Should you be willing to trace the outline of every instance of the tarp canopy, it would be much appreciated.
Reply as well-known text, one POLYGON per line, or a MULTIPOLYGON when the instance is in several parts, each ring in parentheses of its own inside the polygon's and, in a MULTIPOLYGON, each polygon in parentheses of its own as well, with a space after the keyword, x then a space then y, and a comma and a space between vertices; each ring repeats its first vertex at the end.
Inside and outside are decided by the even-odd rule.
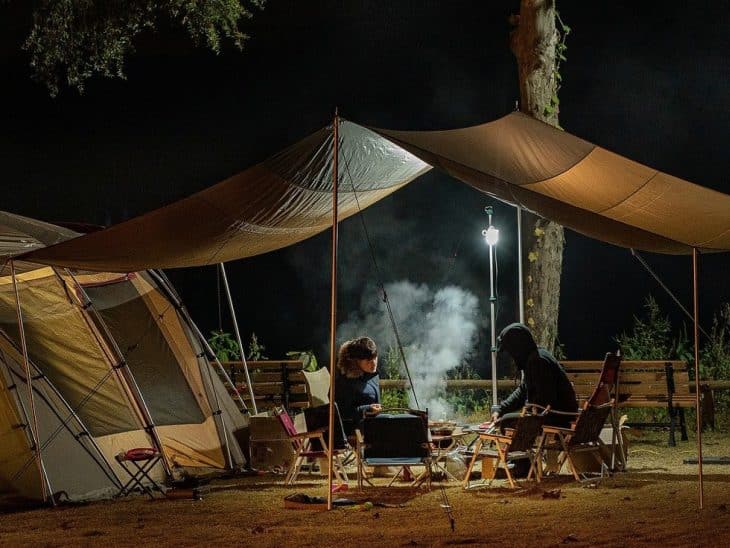
MULTIPOLYGON (((124 272, 144 269, 151 265, 155 268, 202 266, 257 255, 288 246, 320 233, 331 226, 333 175, 333 133, 330 127, 320 130, 267 160, 199 193, 131 220, 48 249, 32 258, 35 262, 93 270, 124 272)), ((424 162, 370 130, 344 120, 340 126, 339 206, 340 218, 344 219, 382 199, 431 168, 424 162)))
MULTIPOLYGON (((591 237, 625 247, 670 254, 690 253, 693 248, 706 252, 730 250, 730 196, 681 180, 623 157, 515 111, 497 121, 469 128, 445 131, 411 132, 368 129, 348 121, 341 122, 339 155, 340 220, 384 198, 434 166, 488 194, 531 211, 591 237)), ((252 256, 288 246, 325 230, 331 225, 331 206, 333 141, 331 128, 324 128, 267 160, 192 196, 107 229, 28 253, 27 257, 39 263, 87 269, 122 272, 153 268, 199 266, 252 256)))
POLYGON ((688 254, 695 248, 702 252, 730 251, 730 196, 680 179, 625 158, 521 113, 515 112, 493 122, 468 128, 446 131, 411 132, 376 130, 430 164, 496 198, 520 206, 590 237, 623 247, 668 254, 688 254))

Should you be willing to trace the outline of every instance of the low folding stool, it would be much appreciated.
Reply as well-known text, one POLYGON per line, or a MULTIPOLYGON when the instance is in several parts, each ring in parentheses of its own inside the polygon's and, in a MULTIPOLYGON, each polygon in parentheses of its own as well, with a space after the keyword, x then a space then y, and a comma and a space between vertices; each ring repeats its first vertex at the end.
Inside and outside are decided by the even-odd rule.
POLYGON ((162 455, 158 449, 154 448, 134 448, 118 454, 114 457, 120 465, 127 473, 130 477, 129 481, 122 487, 116 497, 126 496, 138 489, 147 494, 154 500, 153 488, 158 491, 164 496, 167 496, 163 487, 158 484, 150 475, 151 471, 157 463, 161 461, 162 455))

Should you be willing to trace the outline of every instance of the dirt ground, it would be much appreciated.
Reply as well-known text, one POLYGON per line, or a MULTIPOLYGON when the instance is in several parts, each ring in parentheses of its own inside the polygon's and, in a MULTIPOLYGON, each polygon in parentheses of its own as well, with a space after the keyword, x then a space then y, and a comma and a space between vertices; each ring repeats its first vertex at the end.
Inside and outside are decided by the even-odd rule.
MULTIPOLYGON (((666 433, 652 433, 630 441, 628 471, 597 482, 579 484, 567 476, 549 478, 539 484, 527 483, 515 490, 506 489, 500 481, 490 487, 466 492, 454 482, 434 483, 431 492, 399 485, 389 488, 369 487, 359 493, 352 480, 348 491, 340 495, 361 502, 356 506, 325 511, 284 509, 283 497, 297 492, 324 497, 326 483, 320 476, 304 474, 295 487, 283 487, 281 476, 217 479, 201 500, 192 500, 189 491, 178 491, 174 498, 153 501, 141 496, 83 505, 7 513, 0 520, 0 546, 60 546, 77 545, 138 546, 142 544, 186 546, 208 545, 271 546, 426 546, 499 544, 503 546, 609 545, 721 546, 730 542, 730 465, 704 465, 704 510, 698 510, 697 465, 682 464, 683 459, 696 455, 693 438, 668 449, 666 433), (452 532, 449 519, 442 506, 443 494, 441 484, 452 507, 455 528, 452 532)), ((730 456, 730 434, 706 434, 704 456, 730 456)))

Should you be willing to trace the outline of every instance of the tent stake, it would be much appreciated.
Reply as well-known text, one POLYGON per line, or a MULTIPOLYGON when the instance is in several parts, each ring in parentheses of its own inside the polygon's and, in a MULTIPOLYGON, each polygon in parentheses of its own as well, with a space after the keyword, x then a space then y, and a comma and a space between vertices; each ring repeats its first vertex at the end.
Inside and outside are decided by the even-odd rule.
POLYGON ((698 312, 699 308, 698 301, 698 251, 695 246, 692 251, 693 286, 694 326, 694 354, 695 394, 696 427, 698 462, 699 509, 703 509, 704 498, 703 493, 703 475, 702 452, 701 410, 700 403, 699 351, 699 327, 698 312))
POLYGON ((14 261, 11 259, 9 262, 15 297, 18 326, 23 359, 23 367, 27 382, 28 399, 31 411, 31 434, 36 464, 40 477, 41 491, 42 499, 56 505, 44 466, 42 458, 38 426, 37 413, 35 405, 32 383, 32 377, 30 371, 28 351, 24 328, 23 317, 21 308, 14 261))
POLYGON ((219 263, 219 268, 224 284, 224 286, 228 302, 237 342, 239 346, 242 364, 249 393, 253 408, 254 414, 258 414, 257 406, 252 386, 244 348, 241 338, 239 328, 228 281, 225 268, 224 263, 219 263))
POLYGON ((337 356, 336 341, 337 311, 337 260, 338 238, 338 162, 339 136, 338 132, 339 120, 338 111, 336 107, 333 122, 333 181, 332 204, 332 228, 331 251, 331 292, 330 323, 330 391, 328 433, 328 472, 327 509, 332 511, 333 456, 334 434, 335 379, 336 375, 335 366, 337 356))

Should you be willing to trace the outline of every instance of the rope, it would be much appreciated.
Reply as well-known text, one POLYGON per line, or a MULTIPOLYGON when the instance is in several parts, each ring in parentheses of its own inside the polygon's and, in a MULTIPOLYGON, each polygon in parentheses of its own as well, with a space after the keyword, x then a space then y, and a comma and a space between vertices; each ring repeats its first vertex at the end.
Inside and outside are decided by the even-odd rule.
POLYGON ((350 172, 348 159, 345 158, 345 166, 348 177, 350 181, 358 212, 358 216, 361 222, 370 254, 376 273, 377 283, 382 293, 382 298, 387 310, 389 319, 395 336, 396 342, 414 399, 417 408, 420 408, 410 372, 405 355, 394 315, 391 306, 382 278, 381 271, 379 267, 375 253, 374 247, 367 228, 362 210, 360 206, 358 195, 350 172))
POLYGON ((448 499, 445 488, 443 483, 440 483, 441 502, 440 506, 444 511, 449 521, 452 532, 455 531, 455 519, 453 515, 452 508, 448 499))

